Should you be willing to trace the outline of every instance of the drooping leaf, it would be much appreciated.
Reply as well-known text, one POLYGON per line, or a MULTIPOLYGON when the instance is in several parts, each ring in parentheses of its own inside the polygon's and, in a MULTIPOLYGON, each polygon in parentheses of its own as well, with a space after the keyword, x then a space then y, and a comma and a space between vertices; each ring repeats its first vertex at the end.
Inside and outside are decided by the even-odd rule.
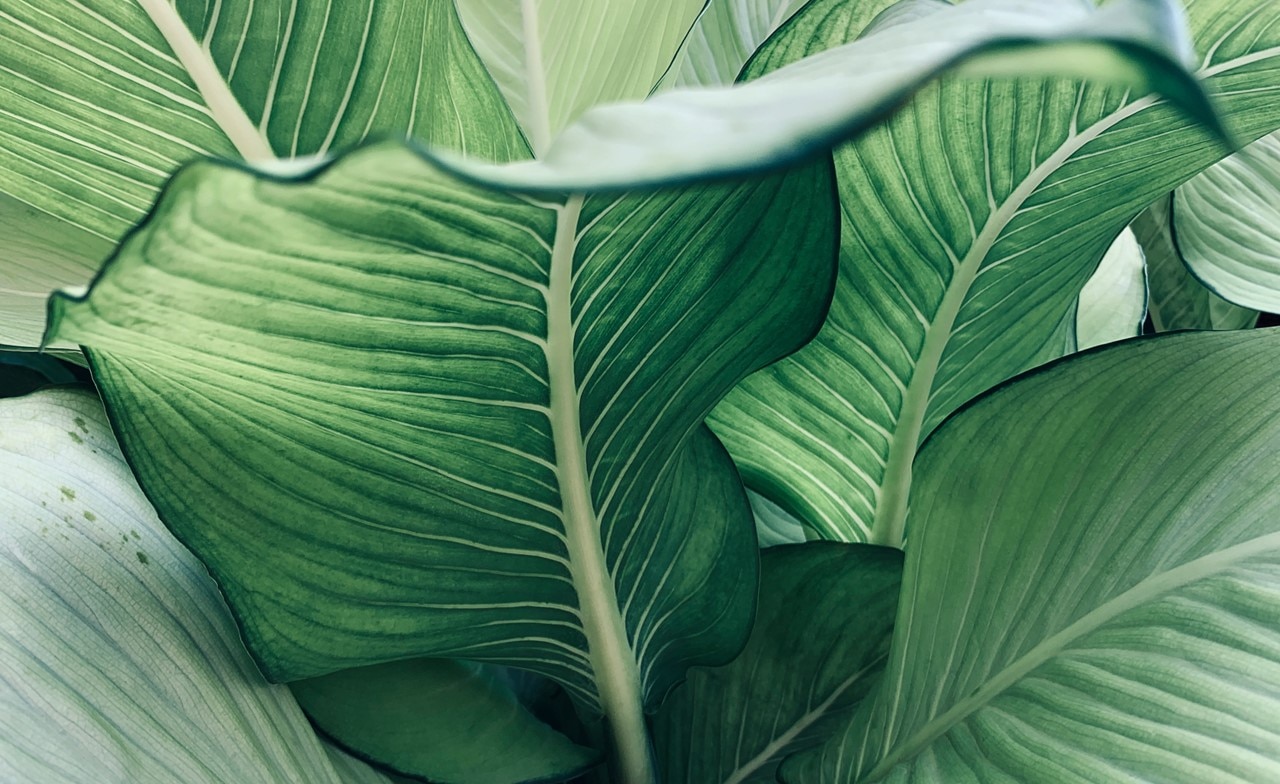
MULTIPOLYGON (((1139 96, 1158 91, 1209 130, 1223 133, 1209 100, 1183 64, 1189 45, 1173 0, 1119 0, 1096 10, 1090 3, 1055 0, 974 0, 884 28, 858 42, 824 52, 839 41, 825 40, 799 54, 822 53, 746 85, 661 92, 646 101, 611 104, 591 109, 557 136, 536 161, 493 164, 441 151, 437 159, 460 175, 498 187, 531 191, 617 190, 725 176, 774 168, 824 152, 832 145, 872 128, 940 75, 957 68, 969 74, 1071 75, 1129 87, 1139 96)), ((823 13, 827 3, 811 3, 803 13, 823 13)), ((793 20, 786 28, 806 29, 793 20)))
POLYGON ((1141 334, 1147 306, 1147 289, 1145 260, 1142 249, 1131 230, 1126 227, 1107 250, 1097 268, 1081 289, 1076 308, 1076 344, 1082 350, 1141 334))
POLYGON ((1190 274, 1174 237, 1171 219, 1172 194, 1168 194, 1141 212, 1130 224, 1146 258, 1149 292, 1148 313, 1157 332, 1185 329, 1241 329, 1253 327, 1258 319, 1258 312, 1237 306, 1216 295, 1190 274))
POLYGON ((1272 312, 1280 311, 1280 133, 1272 133, 1220 162, 1179 188, 1174 194, 1173 215, 1178 245, 1191 272, 1209 289, 1224 299, 1238 306, 1272 312))
POLYGON ((644 99, 671 66, 671 62, 708 0, 598 0, 586 4, 577 0, 522 0, 518 3, 487 0, 454 0, 467 34, 521 124, 535 154, 542 155, 559 133, 595 104, 644 99))
POLYGON ((750 641, 734 663, 718 668, 695 668, 665 703, 655 719, 655 742, 666 784, 738 784, 774 782, 779 761, 796 751, 817 745, 855 708, 883 669, 899 592, 902 564, 901 551, 890 548, 820 542, 771 548, 762 553, 760 606, 750 641))
POLYGON ((316 678, 295 682, 289 687, 305 712, 324 733, 352 751, 393 770, 448 784, 515 784, 519 782, 568 780, 599 762, 599 753, 576 745, 534 717, 506 684, 480 666, 458 661, 438 659, 412 659, 340 671, 316 678))
POLYGON ((1274 393, 1280 362, 1280 331, 1181 333, 1126 343, 1064 360, 984 396, 937 431, 921 453, 902 595, 888 665, 878 688, 836 741, 784 763, 782 779, 790 784, 821 782, 1089 781, 1256 782, 1280 777, 1280 494, 1280 401, 1274 393))
MULTIPOLYGON (((0 780, 16 782, 183 784, 342 782, 287 688, 266 684, 241 644, 226 608, 204 569, 162 526, 122 460, 99 402, 89 391, 63 388, 0 401, 0 631, 0 780)), ((347 768, 365 771, 367 783, 387 781, 361 763, 349 761, 347 768)))
MULTIPOLYGON (((832 539, 900 543, 907 512, 913 461, 919 442, 950 412, 988 387, 1073 348, 1076 296, 1114 237, 1139 210, 1216 160, 1222 151, 1212 138, 1156 98, 1076 82, 1025 80, 947 80, 924 91, 888 123, 835 151, 843 214, 841 276, 828 322, 816 340, 799 353, 749 379, 718 408, 710 422, 736 459, 749 485, 832 539)), ((1235 131, 1254 138, 1280 125, 1280 5, 1264 0, 1195 0, 1187 9, 1204 65, 1199 70, 1235 131)), ((812 40, 792 40, 785 34, 821 5, 803 10, 753 65, 763 70, 844 41, 849 25, 816 28, 812 40)), ((870 36, 869 41, 910 26, 905 22, 870 36)))
POLYGON ((630 738, 643 738, 641 705, 655 705, 689 665, 724 662, 740 648, 750 627, 757 557, 749 506, 729 457, 701 422, 714 403, 742 376, 804 343, 819 327, 834 273, 834 193, 828 163, 746 183, 548 205, 466 186, 432 168, 409 149, 388 143, 357 151, 304 181, 278 181, 213 163, 196 164, 176 177, 150 220, 125 243, 83 300, 57 296, 51 304, 51 335, 83 344, 132 465, 163 518, 216 574, 251 647, 271 678, 288 680, 407 657, 456 657, 512 664, 556 678, 630 738))
POLYGON ((764 41, 804 5, 808 0, 710 0, 683 44, 665 81, 673 87, 715 86, 732 84, 749 58, 764 41))
POLYGON ((0 253, 0 344, 37 345, 42 324, 44 299, 57 287, 87 283, 114 243, 147 211, 163 182, 184 162, 208 155, 255 160, 320 154, 343 149, 372 134, 412 135, 448 149, 506 160, 528 155, 510 114, 468 42, 450 2, 435 0, 369 0, 320 4, 281 0, 113 0, 51 4, 34 0, 0 1, 0 201, 0 226, 11 239, 0 253))

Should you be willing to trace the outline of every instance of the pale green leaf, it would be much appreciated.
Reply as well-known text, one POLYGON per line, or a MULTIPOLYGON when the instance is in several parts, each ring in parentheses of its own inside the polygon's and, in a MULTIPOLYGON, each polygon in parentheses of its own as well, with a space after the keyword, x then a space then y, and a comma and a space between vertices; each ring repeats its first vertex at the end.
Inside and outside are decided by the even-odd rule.
POLYGON ((162 515, 217 576, 253 651, 272 678, 289 680, 406 657, 457 657, 511 664, 556 678, 633 744, 643 744, 642 707, 655 705, 691 664, 722 662, 736 653, 748 633, 755 589, 756 544, 747 500, 731 461, 701 420, 737 379, 803 344, 818 328, 834 275, 834 189, 827 165, 737 184, 548 205, 460 184, 399 144, 381 144, 354 152, 307 180, 277 181, 213 162, 194 165, 175 178, 150 220, 124 244, 84 299, 54 298, 52 334, 83 344, 130 460, 162 515))
POLYGON ((359 0, 341 3, 300 3, 295 0, 108 0, 51 4, 37 0, 0 0, 0 226, 11 239, 0 253, 0 344, 36 345, 42 323, 44 297, 60 286, 85 284, 123 232, 143 216, 162 185, 181 163, 206 155, 257 160, 323 154, 349 146, 368 136, 411 134, 439 146, 488 158, 511 159, 528 155, 509 112, 466 39, 450 3, 439 0, 359 0))
POLYGON ((576 745, 537 719, 521 704, 511 689, 488 668, 459 661, 436 659, 412 659, 351 669, 293 683, 290 688, 305 712, 325 734, 361 756, 396 771, 450 784, 516 784, 520 782, 568 780, 598 763, 600 754, 576 745))
POLYGON ((803 524, 780 507, 758 493, 748 491, 748 497, 756 524, 757 537, 760 547, 765 548, 785 544, 802 543, 809 538, 803 524))
POLYGON ((1147 287, 1144 254, 1132 231, 1126 228, 1115 240, 1105 253, 1098 267, 1080 291, 1075 315, 1077 346, 1081 350, 1139 335, 1146 316, 1147 287))
MULTIPOLYGON (((461 175, 499 187, 532 191, 614 190, 772 169, 822 152, 834 144, 867 131, 909 100, 916 91, 956 67, 973 76, 991 72, 1082 77, 1131 88, 1137 96, 1159 92, 1211 131, 1221 131, 1211 104, 1184 66, 1185 34, 1174 0, 1118 0, 1098 10, 1084 0, 975 0, 883 28, 863 39, 811 57, 743 86, 662 91, 646 101, 611 104, 593 108, 558 135, 538 160, 494 165, 442 151, 438 160, 461 175)), ((803 13, 824 13, 826 3, 811 3, 803 13)), ((837 42, 828 40, 806 53, 818 52, 837 42)))
POLYGON ((710 0, 682 46, 665 81, 672 87, 718 86, 732 84, 751 55, 765 40, 805 4, 808 0, 710 0))
POLYGON ((1128 342, 1072 358, 1014 381, 966 408, 935 433, 920 455, 913 524, 892 648, 881 684, 837 740, 785 763, 782 779, 790 784, 849 782, 1065 781, 1258 782, 1280 780, 1280 494, 1280 400, 1274 394, 1280 364, 1280 331, 1184 333, 1128 342))
POLYGON ((454 0, 467 34, 523 128, 536 155, 544 154, 555 137, 593 105, 645 98, 671 66, 672 60, 708 0, 594 0, 588 3, 571 0, 454 0))
POLYGON ((1272 134, 1262 138, 1186 183, 1174 194, 1173 217, 1178 246, 1191 273, 1214 293, 1237 306, 1271 312, 1280 311, 1280 134, 1272 134))
POLYGON ((762 553, 760 605, 751 638, 740 656, 726 667, 693 669, 687 682, 676 689, 655 718, 655 742, 665 784, 738 784, 774 782, 778 763, 789 754, 820 744, 853 710, 883 670, 900 586, 902 556, 899 550, 863 545, 814 542, 773 548, 762 553))
MULTIPOLYGON (((891 121, 835 151, 843 214, 841 274, 829 319, 813 344, 748 380, 717 409, 710 423, 729 448, 749 485, 830 538, 895 544, 902 542, 914 457, 919 443, 949 413, 987 388, 1073 348, 1076 296, 1114 238, 1139 210, 1217 160, 1223 152, 1213 138, 1155 98, 1068 80, 947 80, 923 91, 891 121)), ((1194 0, 1187 10, 1203 64, 1199 71, 1235 131, 1250 139, 1280 127, 1280 5, 1268 0, 1194 0)), ((753 67, 764 70, 843 42, 854 24, 819 3, 806 7, 759 56, 753 67), (809 14, 817 14, 823 25, 804 27, 809 14)), ((867 41, 914 24, 900 23, 867 41)))
MULTIPOLYGON (((139 489, 117 448, 99 401, 87 390, 58 389, 0 401, 0 581, 0 778, 12 782, 183 784, 341 782, 287 688, 266 684, 243 647, 217 589, 201 565, 165 530, 139 489)), ((372 773, 366 781, 386 781, 372 773)), ((353 771, 368 767, 351 761, 353 771)))

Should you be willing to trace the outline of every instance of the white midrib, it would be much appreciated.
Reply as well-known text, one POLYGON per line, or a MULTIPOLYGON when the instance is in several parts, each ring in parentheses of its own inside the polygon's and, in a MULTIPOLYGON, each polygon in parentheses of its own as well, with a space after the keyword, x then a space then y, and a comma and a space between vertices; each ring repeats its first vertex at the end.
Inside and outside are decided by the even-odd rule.
POLYGON ((914 458, 918 449, 932 391, 944 352, 953 334, 956 320, 972 286, 992 248, 1028 198, 1077 151, 1118 123, 1155 103, 1155 98, 1148 97, 1136 101, 1073 135, 1030 173, 991 214, 966 254, 956 267, 936 314, 928 326, 917 363, 903 398, 897 426, 890 441, 881 491, 869 540, 873 544, 901 547, 908 508, 914 458))
POLYGON ((1145 578, 1127 590, 1096 608, 1044 640, 989 679, 970 695, 924 725, 887 755, 860 781, 871 782, 883 777, 899 762, 918 753, 964 718, 970 715, 1036 668, 1067 648, 1069 644, 1122 614, 1184 586, 1215 575, 1252 557, 1280 550, 1280 531, 1249 540, 1217 552, 1194 559, 1164 572, 1145 578))
POLYGON ((778 735, 765 746, 758 754, 734 770, 728 777, 723 780, 722 784, 744 784, 749 777, 786 750, 802 733, 827 714, 837 699, 855 683, 863 678, 869 671, 883 662, 885 657, 880 657, 873 663, 857 671, 836 686, 828 697, 816 706, 795 720, 786 731, 778 735))
POLYGON ((575 366, 575 337, 572 319, 571 299, 578 224, 584 198, 573 195, 558 211, 547 300, 549 332, 545 346, 550 388, 550 416, 571 575, 579 600, 590 663, 618 758, 621 784, 648 784, 655 781, 642 702, 639 666, 629 639, 603 549, 600 526, 591 493, 581 424, 575 366))
POLYGON ((192 80, 205 102, 211 116, 242 157, 248 161, 271 161, 276 157, 268 142, 250 120, 214 62, 210 53, 195 38, 169 0, 137 0, 150 18, 192 80))
POLYGON ((528 108, 530 144, 536 159, 545 154, 550 144, 551 129, 545 67, 543 59, 536 0, 521 0, 522 30, 524 41, 524 55, 525 81, 528 91, 528 108))

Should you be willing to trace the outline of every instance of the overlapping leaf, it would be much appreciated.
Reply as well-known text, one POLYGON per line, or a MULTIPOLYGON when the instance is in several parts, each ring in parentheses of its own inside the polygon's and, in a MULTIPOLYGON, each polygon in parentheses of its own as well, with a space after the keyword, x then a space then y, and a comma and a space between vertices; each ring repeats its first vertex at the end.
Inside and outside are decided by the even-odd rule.
POLYGON ((461 185, 395 144, 356 152, 304 182, 274 181, 211 163, 191 167, 177 178, 144 229, 130 238, 82 302, 60 296, 53 305, 52 334, 84 344, 130 461, 163 517, 218 577, 256 655, 272 678, 290 679, 409 656, 448 656, 508 662, 556 677, 592 707, 633 689, 652 705, 691 664, 721 661, 736 652, 748 630, 754 595, 755 549, 749 506, 727 455, 699 422, 741 376, 803 343, 816 330, 832 283, 834 198, 827 166, 730 186, 546 205, 461 185))
POLYGON ((1187 333, 1127 343, 1065 360, 986 395, 939 429, 921 453, 902 597, 887 669, 879 689, 836 741, 785 763, 782 779, 790 784, 863 781, 948 782, 965 780, 1068 781, 1267 781, 1280 777, 1280 505, 1279 486, 1280 407, 1274 394, 1280 362, 1280 331, 1187 333))
POLYGON ((1081 289, 1077 303, 1075 321, 1076 347, 1081 350, 1141 334, 1147 307, 1146 263, 1142 248, 1131 229, 1126 228, 1107 250, 1097 268, 1081 289))
MULTIPOLYGON (((1136 212, 1216 160, 1222 149, 1210 136, 1154 97, 1073 82, 1027 80, 947 81, 922 93, 890 122, 836 152, 843 214, 841 277, 829 320, 817 339, 800 353, 751 378, 718 409, 711 421, 753 486, 830 538, 901 543, 915 453, 921 440, 950 412, 988 387, 1071 348, 1076 296, 1113 238, 1136 212)), ((1186 5, 1198 50, 1199 70, 1236 133, 1252 139, 1280 125, 1280 5, 1262 0, 1197 0, 1186 5)), ((851 24, 838 16, 799 40, 784 35, 755 65, 762 70, 845 41, 851 24)), ((822 3, 801 11, 786 33, 811 13, 826 22, 822 3)), ((870 36, 868 42, 908 26, 906 22, 870 36)))
POLYGON ((761 44, 805 4, 805 0, 710 0, 683 44, 665 80, 674 87, 730 85, 735 81, 742 67, 761 44))
POLYGON ((98 400, 88 391, 55 389, 0 403, 0 581, 0 666, 0 777, 6 781, 98 784, 105 781, 152 783, 298 782, 387 784, 387 779, 364 764, 333 751, 332 763, 286 688, 265 683, 242 646, 227 610, 203 567, 160 524, 121 457, 98 400))

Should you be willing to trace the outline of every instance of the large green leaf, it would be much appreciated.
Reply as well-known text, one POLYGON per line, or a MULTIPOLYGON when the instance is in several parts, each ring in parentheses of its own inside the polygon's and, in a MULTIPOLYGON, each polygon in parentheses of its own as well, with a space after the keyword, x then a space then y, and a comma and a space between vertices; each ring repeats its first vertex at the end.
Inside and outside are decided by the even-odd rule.
POLYGON ((804 5, 808 0, 710 0, 682 46, 665 80, 673 87, 711 86, 732 84, 749 58, 764 41, 804 5))
POLYGON ((1242 307, 1274 312, 1280 311, 1280 132, 1262 138, 1189 181, 1174 193, 1173 215, 1178 245, 1191 272, 1209 289, 1228 301, 1242 307))
POLYGON ((1146 257, 1149 290, 1148 313, 1157 332, 1185 329, 1241 329, 1255 326, 1259 312, 1237 306, 1221 298, 1208 289, 1189 272, 1174 236, 1171 215, 1173 196, 1168 194, 1140 213, 1130 225, 1146 257))
POLYGON ((302 181, 278 181, 210 162, 180 172, 146 224, 125 243, 82 301, 61 295, 52 300, 51 335, 84 344, 126 453, 162 517, 216 574, 254 652, 271 678, 287 680, 416 655, 508 662, 564 682, 588 708, 602 708, 628 743, 643 743, 642 706, 654 706, 691 664, 723 662, 737 652, 748 633, 754 600, 756 551, 748 502, 728 457, 701 419, 740 377, 802 344, 817 330, 833 283, 835 206, 829 163, 740 184, 548 205, 462 185, 395 143, 362 149, 302 181))
POLYGON ((884 666, 900 585, 903 559, 899 550, 863 545, 816 542, 767 549, 762 555, 760 607, 750 641, 736 660, 725 667, 692 669, 689 680, 674 691, 655 719, 655 741, 666 784, 744 784, 748 782, 774 782, 779 761, 798 750, 820 744, 865 696, 884 666))
MULTIPOLYGON (((356 779, 338 775, 286 687, 267 685, 242 646, 226 608, 201 564, 166 531, 138 488, 118 450, 99 402, 88 390, 56 389, 0 402, 0 606, 0 779, 13 782, 202 784, 311 782, 333 784, 356 779)), ((369 784, 388 781, 362 763, 338 756, 344 771, 369 784)))
POLYGON ((496 784, 567 780, 599 763, 600 753, 576 745, 535 718, 494 670, 466 662, 436 659, 411 659, 340 671, 289 685, 293 694, 312 721, 328 736, 362 756, 401 773, 417 775, 439 783, 496 784))
POLYGON ((1280 372, 1280 331, 1179 334, 1129 342, 1072 358, 1011 383, 962 411, 936 433, 921 453, 911 538, 889 664, 879 689, 836 742, 787 762, 783 778, 787 782, 1123 781, 1258 782, 1280 779, 1280 493, 1280 400, 1273 394, 1280 372))
MULTIPOLYGON (((949 412, 1007 377, 1072 349, 1076 296, 1114 237, 1138 211, 1221 156, 1213 139, 1156 98, 1072 82, 1027 80, 948 80, 923 92, 890 122, 835 152, 843 215, 841 277, 828 323, 805 350, 751 378, 719 407, 710 421, 743 470, 749 484, 830 538, 900 543, 907 512, 913 460, 919 443, 949 412)), ((1199 69, 1236 132, 1251 139, 1280 125, 1280 5, 1268 0, 1195 0, 1187 9, 1204 65, 1199 69)), ((782 33, 754 65, 760 71, 845 41, 851 25, 839 17, 799 39, 782 33)), ((825 8, 811 4, 791 24, 825 8)), ((912 23, 904 23, 869 37, 873 40, 912 23)))
POLYGON ((206 155, 255 160, 321 154, 346 147, 372 134, 412 134, 442 147, 505 160, 528 154, 507 108, 466 40, 451 3, 437 0, 362 0, 340 3, 300 3, 295 0, 102 0, 94 3, 72 0, 52 6, 39 0, 0 0, 0 225, 14 238, 0 254, 1 344, 36 345, 42 322, 44 297, 61 285, 86 283, 114 243, 151 205, 160 187, 181 163, 206 155), (22 204, 39 213, 26 223, 22 204))
MULTIPOLYGON (((1211 104, 1183 64, 1190 47, 1173 0, 1118 0, 1099 10, 1086 2, 1051 0, 975 0, 923 16, 909 14, 858 42, 823 53, 744 86, 663 91, 643 103, 629 102, 595 107, 569 126, 534 161, 494 164, 440 152, 438 160, 461 175, 500 187, 533 191, 617 189, 718 177, 777 167, 821 152, 876 125, 939 75, 956 68, 971 74, 1002 73, 1068 75, 1128 86, 1140 95, 1158 91, 1212 130, 1221 131, 1211 104)), ((830 2, 811 3, 803 13, 837 18, 842 12, 828 14, 830 2)), ((828 39, 797 54, 819 52, 838 42, 828 39)), ((796 16, 785 29, 805 30, 796 16)))
POLYGON ((1097 268, 1081 289, 1076 307, 1075 328, 1077 348, 1081 350, 1141 334, 1147 307, 1147 285, 1143 250, 1131 230, 1126 228, 1113 242, 1104 255, 1097 268))
POLYGON ((708 0, 595 0, 586 4, 578 0, 522 0, 518 3, 487 0, 454 0, 468 35, 521 124, 536 155, 545 153, 555 136, 595 104, 643 99, 671 67, 672 60, 708 0))

